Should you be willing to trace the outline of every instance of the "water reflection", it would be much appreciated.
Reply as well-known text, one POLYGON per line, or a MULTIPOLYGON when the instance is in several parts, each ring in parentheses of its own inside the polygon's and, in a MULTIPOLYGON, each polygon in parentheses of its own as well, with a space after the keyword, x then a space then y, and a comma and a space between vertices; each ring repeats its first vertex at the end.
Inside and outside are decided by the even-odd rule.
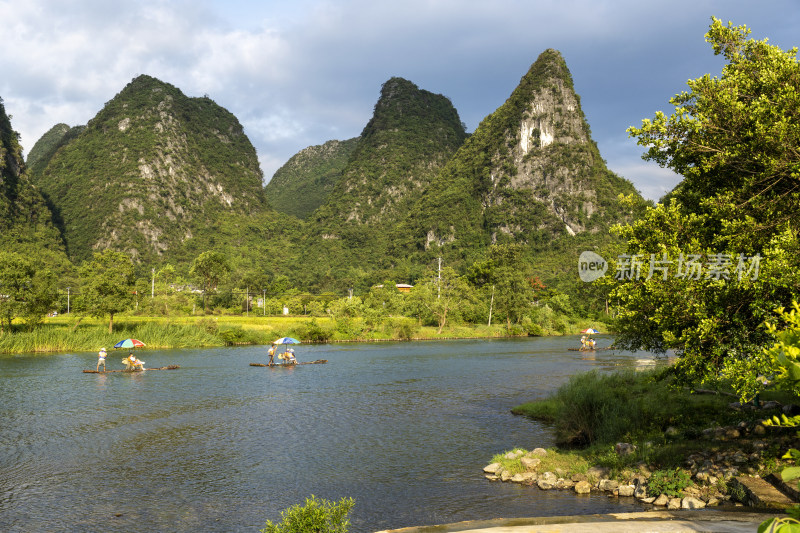
POLYGON ((356 499, 352 532, 485 518, 637 510, 633 502, 617 503, 597 494, 581 498, 567 492, 548 492, 484 480, 481 469, 493 454, 515 447, 552 446, 552 434, 540 424, 510 414, 510 407, 550 394, 572 374, 594 368, 604 371, 636 364, 646 356, 610 350, 597 351, 591 360, 574 350, 577 339, 518 339, 498 340, 300 346, 299 360, 329 359, 329 364, 280 369, 248 366, 266 360, 266 347, 148 352, 146 359, 152 367, 179 363, 180 370, 126 374, 82 374, 82 368, 95 368, 96 354, 0 358, 0 531, 257 531, 267 519, 278 520, 280 511, 313 495, 334 500, 350 495, 356 499))

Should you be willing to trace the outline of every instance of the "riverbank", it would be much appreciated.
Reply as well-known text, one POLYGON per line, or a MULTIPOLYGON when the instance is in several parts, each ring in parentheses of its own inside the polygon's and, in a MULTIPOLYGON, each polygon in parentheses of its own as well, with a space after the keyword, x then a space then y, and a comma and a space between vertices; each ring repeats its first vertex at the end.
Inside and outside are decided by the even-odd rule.
MULTIPOLYGON (((504 325, 455 325, 444 327, 440 333, 437 327, 421 326, 411 319, 403 317, 391 317, 374 324, 362 318, 334 319, 330 317, 288 316, 186 316, 166 317, 116 316, 112 332, 108 333, 108 320, 74 316, 49 317, 41 324, 30 330, 18 324, 14 333, 0 335, 0 354, 77 352, 84 351, 96 351, 103 346, 110 347, 122 339, 131 337, 143 340, 149 349, 161 349, 215 347, 239 345, 267 345, 277 338, 287 336, 299 339, 305 343, 366 342, 421 340, 444 340, 528 336, 524 329, 514 327, 510 330, 504 325)), ((547 331, 548 335, 577 335, 582 325, 575 323, 564 331, 547 331)), ((593 322, 593 326, 605 329, 605 325, 593 322)))
POLYGON ((664 373, 651 372, 624 372, 608 375, 589 373, 575 376, 550 398, 517 406, 512 412, 552 424, 559 446, 548 450, 514 449, 495 455, 484 469, 487 480, 533 486, 541 490, 566 490, 578 494, 603 493, 612 498, 630 498, 656 509, 687 510, 721 506, 755 506, 779 514, 798 501, 800 494, 781 480, 780 472, 794 462, 783 458, 789 449, 800 448, 800 442, 794 429, 775 427, 763 422, 773 417, 800 412, 800 406, 789 402, 792 398, 778 393, 764 394, 760 401, 741 404, 724 390, 677 388, 664 373))

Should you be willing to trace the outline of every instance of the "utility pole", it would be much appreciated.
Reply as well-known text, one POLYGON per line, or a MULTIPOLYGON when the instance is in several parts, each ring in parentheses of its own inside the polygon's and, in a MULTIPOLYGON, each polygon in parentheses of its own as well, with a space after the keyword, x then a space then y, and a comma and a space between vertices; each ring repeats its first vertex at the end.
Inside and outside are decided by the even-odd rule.
POLYGON ((154 297, 154 282, 155 270, 153 266, 152 271, 152 275, 151 294, 151 299, 155 298, 154 297))
POLYGON ((69 314, 70 310, 70 287, 67 287, 67 294, 68 298, 67 307, 67 314, 69 314))
POLYGON ((438 274, 437 289, 438 287, 437 299, 440 299, 441 293, 441 257, 439 257, 438 260, 438 274))
POLYGON ((262 289, 262 300, 263 314, 265 317, 266 313, 266 301, 265 297, 266 289, 262 289))
POLYGON ((495 285, 492 285, 492 291, 490 303, 490 309, 489 313, 488 326, 491 326, 492 315, 493 307, 493 302, 495 287, 495 285))
POLYGON ((250 287, 246 288, 245 300, 246 316, 250 317, 249 316, 249 288, 250 287))

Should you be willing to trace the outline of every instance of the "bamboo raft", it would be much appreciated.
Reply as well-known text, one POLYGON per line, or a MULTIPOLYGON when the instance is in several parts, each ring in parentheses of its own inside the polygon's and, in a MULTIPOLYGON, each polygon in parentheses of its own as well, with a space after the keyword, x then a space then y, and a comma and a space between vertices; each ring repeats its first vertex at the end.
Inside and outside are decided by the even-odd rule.
POLYGON ((273 365, 258 363, 250 363, 250 366, 263 367, 277 368, 292 367, 301 365, 318 364, 324 364, 329 361, 325 359, 321 359, 313 361, 306 362, 302 362, 291 364, 271 364, 273 365))
POLYGON ((604 347, 602 348, 587 349, 573 348, 568 348, 569 351, 573 351, 590 352, 598 351, 611 350, 615 348, 609 347, 604 347))
MULTIPOLYGON (((119 369, 99 371, 95 370, 88 370, 84 369, 83 372, 86 373, 97 373, 101 374, 118 372, 127 373, 142 372, 142 370, 133 370, 119 369)), ((179 365, 169 365, 162 367, 146 368, 145 371, 156 370, 172 370, 180 368, 179 365)))

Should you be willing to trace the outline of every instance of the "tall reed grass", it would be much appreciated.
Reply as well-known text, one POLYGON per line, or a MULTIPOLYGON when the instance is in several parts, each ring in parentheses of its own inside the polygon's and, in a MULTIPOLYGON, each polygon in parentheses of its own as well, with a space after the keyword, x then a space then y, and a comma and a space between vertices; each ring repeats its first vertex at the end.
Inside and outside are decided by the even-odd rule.
POLYGON ((640 442, 649 439, 663 439, 664 430, 669 426, 674 426, 686 433, 696 432, 699 425, 703 424, 709 413, 720 413, 718 422, 722 422, 721 413, 727 412, 727 399, 723 396, 695 395, 686 390, 672 388, 669 381, 657 379, 657 371, 643 372, 626 370, 609 374, 600 373, 596 371, 575 375, 551 397, 541 401, 524 404, 514 408, 512 412, 554 424, 557 444, 575 446, 612 445, 619 441, 640 442))
POLYGON ((150 349, 214 346, 221 346, 226 343, 218 336, 194 325, 151 322, 137 323, 129 323, 121 322, 116 325, 113 333, 109 334, 106 324, 80 324, 75 329, 69 324, 51 324, 41 325, 31 330, 23 330, 0 336, 0 353, 66 352, 81 351, 97 351, 101 347, 111 348, 116 343, 126 338, 134 338, 142 340, 150 349))

